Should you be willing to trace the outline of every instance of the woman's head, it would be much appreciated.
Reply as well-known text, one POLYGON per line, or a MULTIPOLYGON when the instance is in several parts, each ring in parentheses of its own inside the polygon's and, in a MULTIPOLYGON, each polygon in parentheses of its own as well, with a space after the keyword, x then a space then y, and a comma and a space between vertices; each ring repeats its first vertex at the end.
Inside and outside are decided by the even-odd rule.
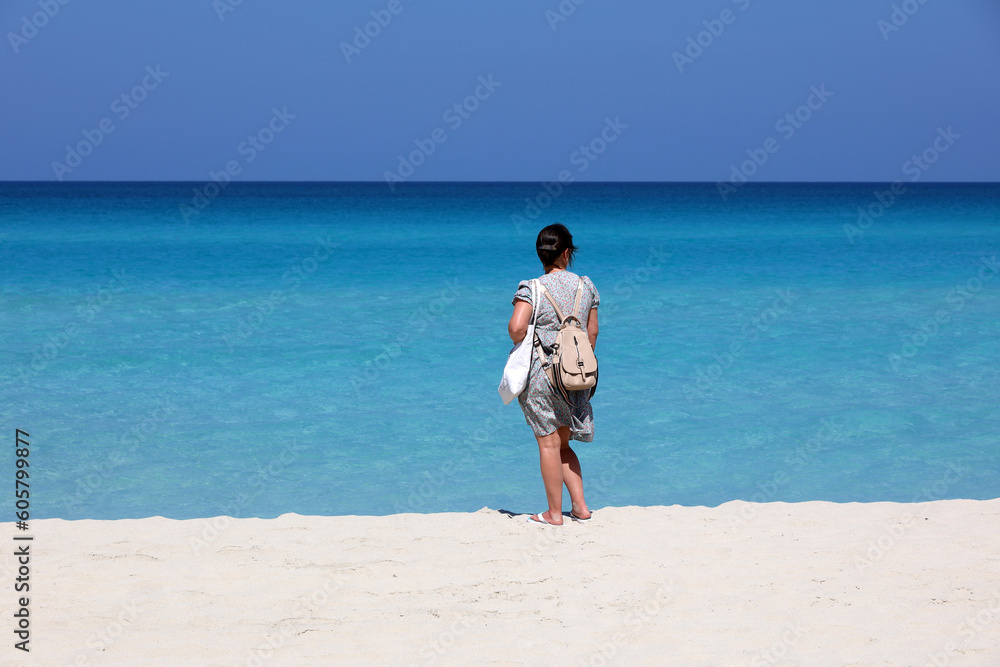
POLYGON ((558 266, 565 268, 572 264, 574 254, 577 249, 573 244, 572 236, 565 226, 557 223, 543 228, 539 233, 536 240, 536 251, 539 258, 545 267, 558 266), (569 250, 566 265, 562 266, 560 259, 563 252, 569 250))

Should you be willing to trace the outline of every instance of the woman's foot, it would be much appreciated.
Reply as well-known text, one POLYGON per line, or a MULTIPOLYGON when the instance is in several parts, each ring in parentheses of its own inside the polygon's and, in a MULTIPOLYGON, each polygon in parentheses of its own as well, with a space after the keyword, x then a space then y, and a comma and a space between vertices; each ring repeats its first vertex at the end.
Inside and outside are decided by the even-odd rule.
POLYGON ((571 517, 578 521, 586 521, 591 518, 592 514, 585 506, 581 508, 574 506, 571 512, 571 517))
POLYGON ((550 511, 547 511, 542 513, 530 515, 528 518, 529 522, 555 526, 561 526, 563 523, 561 513, 554 513, 550 511), (555 521, 549 518, 551 516, 558 516, 559 518, 558 522, 555 521))

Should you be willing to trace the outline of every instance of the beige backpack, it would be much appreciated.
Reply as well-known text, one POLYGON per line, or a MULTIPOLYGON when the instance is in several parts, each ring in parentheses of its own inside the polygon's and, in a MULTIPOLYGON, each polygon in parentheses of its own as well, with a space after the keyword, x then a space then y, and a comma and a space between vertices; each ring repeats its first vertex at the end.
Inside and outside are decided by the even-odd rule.
POLYGON ((568 316, 564 317, 556 301, 539 281, 539 291, 550 301, 560 322, 560 327, 552 347, 547 347, 542 344, 536 329, 534 343, 547 377, 551 385, 558 390, 565 400, 571 404, 569 392, 589 390, 592 397, 596 390, 598 375, 597 360, 589 339, 588 333, 581 328, 581 320, 576 316, 583 293, 583 278, 579 282, 572 313, 568 316))

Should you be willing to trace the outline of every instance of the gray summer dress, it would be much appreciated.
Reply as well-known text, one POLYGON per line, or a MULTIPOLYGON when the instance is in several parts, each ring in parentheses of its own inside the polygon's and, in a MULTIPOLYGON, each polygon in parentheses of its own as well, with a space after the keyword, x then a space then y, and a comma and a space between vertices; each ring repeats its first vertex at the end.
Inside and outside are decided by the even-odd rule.
MULTIPOLYGON (((571 430, 570 440, 592 442, 594 433, 593 414, 589 398, 590 391, 571 392, 572 405, 568 405, 560 393, 551 386, 541 366, 541 359, 533 353, 528 385, 518 398, 526 420, 536 436, 548 435, 556 431, 559 426, 568 426, 571 430)), ((574 304, 579 276, 567 270, 562 270, 540 276, 539 280, 556 300, 562 313, 568 317, 574 304)), ((559 324, 555 311, 547 298, 541 295, 536 324, 536 331, 544 345, 550 346, 554 343, 559 324)), ((599 293, 588 277, 583 276, 584 287, 579 309, 575 314, 580 320, 582 329, 586 331, 591 308, 598 306, 600 301, 599 293)), ((519 299, 531 304, 531 293, 530 280, 520 282, 512 303, 519 299)))

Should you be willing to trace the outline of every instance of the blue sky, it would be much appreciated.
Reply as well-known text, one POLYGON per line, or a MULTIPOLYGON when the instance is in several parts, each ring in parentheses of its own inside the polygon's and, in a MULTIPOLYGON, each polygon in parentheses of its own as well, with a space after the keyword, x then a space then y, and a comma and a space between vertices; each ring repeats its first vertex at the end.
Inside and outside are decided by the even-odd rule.
POLYGON ((269 2, 228 0, 145 1, 11 0, 0 5, 3 143, 0 180, 203 180, 228 168, 236 180, 385 180, 390 173, 407 180, 554 180, 566 170, 578 181, 722 181, 741 169, 750 181, 908 181, 914 155, 934 160, 918 169, 924 181, 1000 181, 1000 3, 995 0, 939 0, 811 2, 740 0, 685 2, 544 0, 528 3, 407 0, 269 2))

